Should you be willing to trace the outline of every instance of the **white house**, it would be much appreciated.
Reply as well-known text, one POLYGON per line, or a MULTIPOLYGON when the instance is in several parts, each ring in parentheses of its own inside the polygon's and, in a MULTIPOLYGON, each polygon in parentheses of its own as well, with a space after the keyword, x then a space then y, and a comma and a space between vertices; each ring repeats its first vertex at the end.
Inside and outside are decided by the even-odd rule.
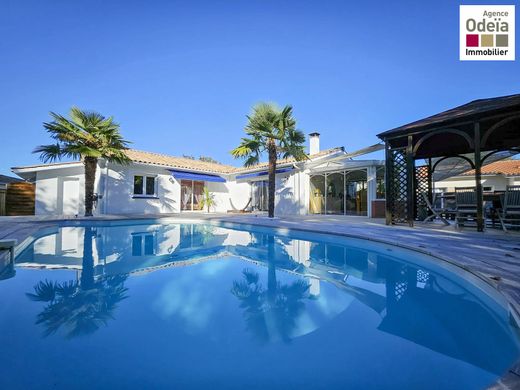
MULTIPOLYGON (((481 174, 482 174, 481 181, 484 192, 505 191, 508 185, 520 185, 520 160, 516 159, 496 161, 482 167, 481 174)), ((474 171, 470 170, 459 175, 454 176, 435 183, 435 188, 437 192, 454 192, 455 188, 466 187, 475 187, 474 171)))
MULTIPOLYGON (((150 214, 191 212, 201 210, 200 201, 205 186, 214 194, 216 205, 211 211, 224 212, 241 210, 262 211, 267 210, 267 162, 246 168, 226 165, 129 149, 127 154, 133 163, 124 166, 99 160, 95 183, 97 198, 94 214, 150 214)), ((382 149, 381 144, 353 153, 347 153, 342 147, 325 150, 320 150, 318 133, 312 133, 310 137, 309 160, 298 162, 291 159, 278 161, 275 213, 279 215, 298 214, 341 214, 374 216, 373 203, 384 198, 384 162, 377 160, 354 160, 355 156, 382 149)), ((84 213, 84 169, 81 161, 16 167, 11 170, 19 176, 36 184, 36 206, 35 211, 37 215, 76 215, 84 213)))

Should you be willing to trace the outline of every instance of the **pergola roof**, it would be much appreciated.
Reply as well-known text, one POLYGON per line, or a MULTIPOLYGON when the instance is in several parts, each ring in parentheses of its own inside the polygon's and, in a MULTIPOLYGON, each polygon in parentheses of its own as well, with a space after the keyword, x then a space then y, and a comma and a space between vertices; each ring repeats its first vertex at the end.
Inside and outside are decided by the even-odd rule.
POLYGON ((475 173, 476 211, 477 228, 482 232, 484 225, 483 200, 481 177, 482 166, 520 152, 520 94, 505 96, 476 100, 426 118, 389 130, 378 135, 385 143, 386 159, 386 209, 387 223, 399 223, 405 220, 412 226, 422 202, 423 193, 427 193, 431 202, 432 196, 432 182, 456 175, 473 168, 475 173), (416 160, 425 160, 427 170, 416 164, 416 160))
POLYGON ((520 94, 475 100, 465 104, 428 117, 378 134, 378 137, 384 140, 387 138, 397 136, 419 132, 426 130, 431 130, 435 128, 448 127, 467 122, 473 122, 491 115, 505 114, 520 110, 520 94))

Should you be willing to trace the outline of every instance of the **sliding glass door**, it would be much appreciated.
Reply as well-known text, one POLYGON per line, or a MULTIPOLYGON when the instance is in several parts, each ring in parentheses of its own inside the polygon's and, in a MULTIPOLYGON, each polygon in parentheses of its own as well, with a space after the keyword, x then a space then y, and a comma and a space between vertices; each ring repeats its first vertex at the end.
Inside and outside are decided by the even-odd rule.
POLYGON ((344 173, 342 172, 327 174, 327 180, 326 214, 344 214, 344 208, 345 204, 344 199, 344 173))
POLYGON ((252 207, 254 211, 267 211, 268 207, 268 181, 255 181, 251 183, 251 187, 252 195, 251 193, 252 203, 252 207))
POLYGON ((202 210, 203 207, 202 200, 204 188, 204 182, 200 181, 193 181, 193 210, 202 210))
POLYGON ((355 171, 346 172, 345 190, 346 208, 346 214, 351 215, 359 215, 366 216, 368 207, 367 202, 367 174, 366 170, 359 170, 355 171))
POLYGON ((309 213, 314 214, 323 214, 325 211, 325 175, 316 175, 310 177, 310 196, 309 213))
POLYGON ((202 209, 201 204, 202 197, 204 188, 204 181, 181 180, 181 211, 196 211, 202 209))
POLYGON ((368 206, 367 193, 367 169, 360 169, 352 171, 340 171, 310 176, 310 181, 309 214, 315 214, 367 215, 368 206))

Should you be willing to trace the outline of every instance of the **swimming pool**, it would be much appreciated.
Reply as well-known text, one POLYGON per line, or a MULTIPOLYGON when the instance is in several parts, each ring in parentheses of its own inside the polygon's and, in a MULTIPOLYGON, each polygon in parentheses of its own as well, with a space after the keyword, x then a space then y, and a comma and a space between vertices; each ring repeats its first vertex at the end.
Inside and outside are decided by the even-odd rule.
POLYGON ((520 356, 519 339, 504 299, 483 281, 441 261, 398 247, 338 236, 301 232, 279 232, 267 228, 195 223, 108 222, 62 225, 40 233, 16 258, 17 265, 11 277, 0 281, 0 388, 209 388, 362 388, 367 389, 422 388, 484 388, 499 378, 520 356))

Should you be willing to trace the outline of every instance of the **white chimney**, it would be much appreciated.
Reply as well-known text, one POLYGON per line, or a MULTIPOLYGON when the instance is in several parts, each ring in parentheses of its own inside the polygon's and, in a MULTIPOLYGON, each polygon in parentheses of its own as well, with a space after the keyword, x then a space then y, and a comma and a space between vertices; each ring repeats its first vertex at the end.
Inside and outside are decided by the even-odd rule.
POLYGON ((320 134, 316 132, 314 132, 309 134, 309 154, 312 155, 316 154, 320 152, 320 134))

